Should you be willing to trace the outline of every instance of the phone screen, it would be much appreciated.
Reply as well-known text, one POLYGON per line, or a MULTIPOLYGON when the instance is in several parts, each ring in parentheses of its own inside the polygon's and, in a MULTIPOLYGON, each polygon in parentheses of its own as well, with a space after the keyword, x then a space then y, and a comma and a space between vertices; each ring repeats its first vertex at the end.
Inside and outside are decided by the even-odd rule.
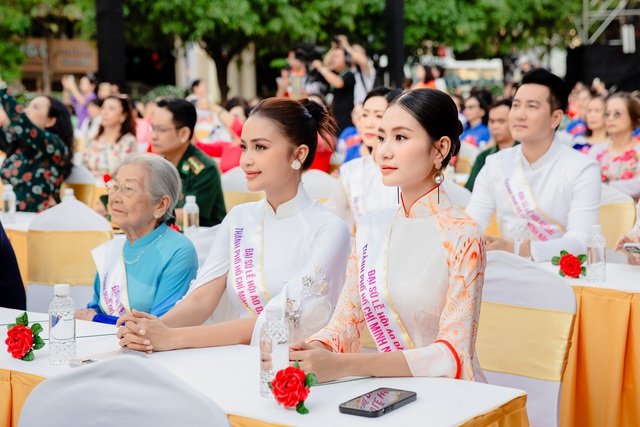
POLYGON ((388 388, 380 388, 348 401, 340 405, 341 408, 345 408, 363 412, 376 413, 384 409, 397 403, 408 399, 415 400, 416 394, 415 392, 388 388))

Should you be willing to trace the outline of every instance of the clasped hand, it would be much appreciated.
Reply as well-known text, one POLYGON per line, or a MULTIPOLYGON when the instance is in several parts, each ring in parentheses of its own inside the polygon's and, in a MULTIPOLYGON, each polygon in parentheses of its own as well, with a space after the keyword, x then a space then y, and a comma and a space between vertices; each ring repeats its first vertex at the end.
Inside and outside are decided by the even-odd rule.
POLYGON ((322 344, 315 342, 310 344, 303 342, 299 342, 290 345, 290 363, 298 362, 301 369, 307 373, 314 373, 319 382, 328 382, 343 377, 341 370, 344 366, 344 363, 340 363, 340 355, 329 350, 322 344))
POLYGON ((120 327, 116 334, 120 341, 119 343, 121 347, 137 351, 145 352, 150 354, 154 351, 162 351, 171 349, 167 343, 171 329, 167 326, 157 317, 134 309, 131 314, 127 314, 119 318, 115 325, 120 327))

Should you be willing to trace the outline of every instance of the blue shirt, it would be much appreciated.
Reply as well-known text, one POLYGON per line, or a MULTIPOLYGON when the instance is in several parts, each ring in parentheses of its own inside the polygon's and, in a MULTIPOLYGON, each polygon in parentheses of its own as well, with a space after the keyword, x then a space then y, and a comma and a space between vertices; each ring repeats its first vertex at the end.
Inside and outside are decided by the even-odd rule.
MULTIPOLYGON (((198 267, 197 253, 191 241, 185 236, 171 229, 165 224, 161 224, 152 232, 138 239, 133 245, 127 240, 123 250, 124 260, 133 261, 140 257, 137 262, 129 265, 125 264, 127 280, 127 290, 130 308, 149 313, 157 316, 161 316, 171 309, 186 293, 192 280, 195 279, 198 267)), ((117 317, 106 315, 100 305, 100 279, 97 273, 94 282, 94 299, 87 307, 93 309, 99 314, 94 317, 94 321, 115 324, 117 317)))
POLYGON ((488 127, 484 123, 480 122, 474 127, 470 127, 465 130, 460 136, 460 141, 483 149, 487 145, 491 138, 491 136, 488 127))

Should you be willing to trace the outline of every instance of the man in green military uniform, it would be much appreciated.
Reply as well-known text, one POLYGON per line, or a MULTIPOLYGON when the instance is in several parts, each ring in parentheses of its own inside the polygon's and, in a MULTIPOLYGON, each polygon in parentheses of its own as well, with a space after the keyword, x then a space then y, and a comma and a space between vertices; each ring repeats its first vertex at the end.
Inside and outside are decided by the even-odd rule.
POLYGON ((488 126, 492 138, 488 148, 479 154, 475 160, 472 170, 465 186, 468 190, 472 191, 474 186, 475 180, 480 171, 484 166, 487 157, 498 152, 502 149, 507 149, 519 144, 519 142, 514 141, 509 130, 508 119, 510 109, 512 104, 511 99, 504 99, 493 104, 489 112, 489 117, 488 126))
POLYGON ((191 141, 197 118, 195 107, 188 101, 176 98, 167 98, 159 100, 152 119, 151 142, 153 152, 162 155, 178 168, 182 183, 182 193, 176 208, 176 214, 177 224, 181 225, 183 217, 182 208, 185 203, 185 195, 194 195, 200 210, 200 226, 214 226, 222 221, 226 212, 218 168, 213 159, 192 144, 191 141))

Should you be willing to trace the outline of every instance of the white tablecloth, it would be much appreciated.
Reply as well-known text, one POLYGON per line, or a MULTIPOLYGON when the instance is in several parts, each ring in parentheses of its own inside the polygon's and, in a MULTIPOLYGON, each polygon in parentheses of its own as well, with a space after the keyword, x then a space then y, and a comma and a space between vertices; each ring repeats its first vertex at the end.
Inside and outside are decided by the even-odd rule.
MULTIPOLYGON (((640 266, 636 266, 625 264, 608 263, 606 266, 606 281, 603 283, 591 283, 587 282, 586 277, 582 276, 578 279, 566 278, 572 286, 593 287, 635 293, 640 293, 640 266)), ((545 263, 541 265, 549 271, 559 274, 559 266, 555 266, 550 263, 545 263)))
MULTIPOLYGON (((524 391, 459 380, 431 378, 371 378, 314 386, 306 403, 311 414, 302 416, 293 411, 283 409, 273 400, 262 398, 259 393, 259 358, 258 349, 250 346, 230 346, 225 347, 181 350, 147 355, 136 352, 137 357, 154 362, 172 372, 203 394, 215 401, 225 412, 268 422, 297 426, 354 426, 390 425, 405 426, 414 425, 445 426, 458 425, 524 395, 524 391), (417 392, 418 400, 379 419, 370 419, 338 413, 338 404, 379 387, 393 387, 417 392)), ((114 326, 78 321, 77 332, 77 353, 80 358, 119 357, 121 353, 114 335, 114 326)), ((46 377, 55 376, 74 368, 49 366, 47 347, 35 352, 35 361, 27 362, 14 359, 6 352, 0 352, 0 368, 46 377)), ((13 322, 20 311, 0 309, 0 325, 13 322)), ((30 322, 38 320, 45 322, 48 317, 44 314, 30 313, 30 322)), ((7 327, 0 326, 0 339, 4 342, 7 327)), ((43 323, 43 338, 48 337, 48 326, 43 323)))

